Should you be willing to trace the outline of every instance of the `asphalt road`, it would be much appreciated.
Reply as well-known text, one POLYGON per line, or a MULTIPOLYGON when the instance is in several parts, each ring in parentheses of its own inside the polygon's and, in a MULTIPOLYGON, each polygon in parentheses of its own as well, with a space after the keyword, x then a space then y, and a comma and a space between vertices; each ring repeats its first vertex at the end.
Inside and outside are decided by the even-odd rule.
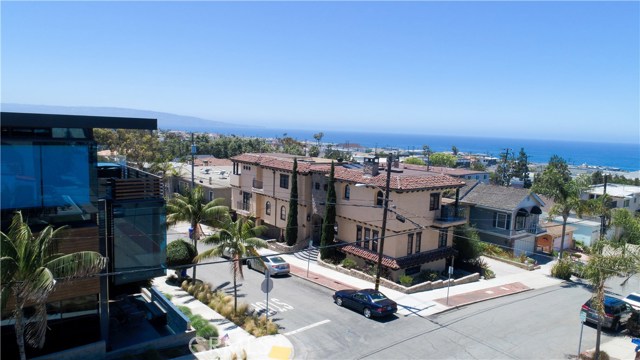
MULTIPOLYGON (((539 359, 563 359, 574 358, 578 351, 581 325, 579 317, 580 307, 590 295, 590 290, 582 284, 566 284, 522 293, 467 306, 425 318, 414 316, 394 316, 381 320, 370 320, 355 312, 335 305, 331 297, 333 291, 293 276, 273 278, 274 288, 269 294, 269 315, 281 328, 280 333, 284 334, 294 343, 295 359, 539 359)), ((265 275, 244 267, 245 279, 239 281, 238 293, 240 302, 248 303, 259 312, 266 309, 266 296, 260 287, 265 275)), ((229 264, 221 259, 211 259, 223 262, 198 267, 198 278, 232 294, 232 276, 229 264)), ((583 327, 582 350, 595 347, 596 331, 590 324, 583 327)), ((620 289, 615 280, 610 291, 618 295, 627 293, 629 289, 620 289)), ((603 332, 602 343, 620 334, 603 332)), ((205 246, 199 245, 201 251, 205 246)))

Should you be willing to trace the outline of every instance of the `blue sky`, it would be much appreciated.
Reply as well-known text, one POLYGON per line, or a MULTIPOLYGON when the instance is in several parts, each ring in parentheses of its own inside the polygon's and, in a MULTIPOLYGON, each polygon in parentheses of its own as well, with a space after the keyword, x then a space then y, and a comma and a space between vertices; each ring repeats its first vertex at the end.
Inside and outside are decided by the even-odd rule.
POLYGON ((201 2, 1 2, 1 101, 7 103, 74 106, 123 107, 197 116, 219 121, 277 127, 321 130, 353 130, 476 136, 640 142, 640 4, 636 2, 201 2))

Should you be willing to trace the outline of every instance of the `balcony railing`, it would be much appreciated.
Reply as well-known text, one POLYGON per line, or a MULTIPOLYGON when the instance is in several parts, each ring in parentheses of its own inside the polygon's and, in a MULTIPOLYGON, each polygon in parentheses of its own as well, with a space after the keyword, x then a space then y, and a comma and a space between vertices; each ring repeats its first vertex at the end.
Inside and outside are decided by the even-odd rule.
POLYGON ((163 189, 161 179, 156 177, 149 177, 147 178, 110 179, 106 182, 109 186, 107 190, 107 197, 116 200, 152 199, 159 199, 163 198, 163 189))
POLYGON ((259 189, 262 190, 263 188, 263 182, 259 180, 253 179, 252 187, 255 189, 259 189))
POLYGON ((442 205, 441 208, 440 217, 436 218, 437 221, 444 222, 455 222, 462 221, 466 219, 466 208, 460 207, 456 208, 455 206, 447 205, 442 205))
POLYGON ((237 201, 236 204, 236 210, 243 211, 250 211, 250 203, 245 202, 241 201, 237 201))

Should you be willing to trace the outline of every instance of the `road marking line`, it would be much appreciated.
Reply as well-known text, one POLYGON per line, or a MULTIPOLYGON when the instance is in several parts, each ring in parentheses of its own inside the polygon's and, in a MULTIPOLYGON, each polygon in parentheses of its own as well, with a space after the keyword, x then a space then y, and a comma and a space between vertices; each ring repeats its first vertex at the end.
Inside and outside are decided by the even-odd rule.
POLYGON ((303 331, 316 327, 329 322, 332 321, 327 319, 301 328, 284 334, 283 335, 287 336, 296 334, 303 331))
POLYGON ((494 292, 490 290, 486 290, 485 293, 489 294, 493 294, 494 292))

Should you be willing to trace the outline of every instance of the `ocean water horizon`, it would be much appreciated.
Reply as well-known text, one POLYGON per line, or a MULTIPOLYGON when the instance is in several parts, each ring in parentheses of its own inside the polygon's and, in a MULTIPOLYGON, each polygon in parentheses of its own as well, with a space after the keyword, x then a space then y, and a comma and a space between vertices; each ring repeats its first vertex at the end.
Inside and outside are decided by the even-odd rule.
MULTIPOLYGON (((547 163, 552 155, 558 155, 565 159, 568 164, 576 166, 584 164, 595 166, 614 168, 631 172, 640 170, 640 143, 622 143, 534 139, 502 138, 413 134, 342 131, 323 131, 322 142, 336 144, 357 144, 367 148, 380 149, 422 150, 422 145, 428 145, 434 152, 451 151, 453 145, 461 152, 468 153, 481 153, 497 157, 508 149, 517 156, 522 147, 526 153, 531 163, 547 163)), ((314 134, 321 131, 293 129, 255 128, 245 128, 216 129, 215 132, 227 135, 249 136, 267 138, 277 138, 286 135, 303 142, 315 143, 314 134)))

